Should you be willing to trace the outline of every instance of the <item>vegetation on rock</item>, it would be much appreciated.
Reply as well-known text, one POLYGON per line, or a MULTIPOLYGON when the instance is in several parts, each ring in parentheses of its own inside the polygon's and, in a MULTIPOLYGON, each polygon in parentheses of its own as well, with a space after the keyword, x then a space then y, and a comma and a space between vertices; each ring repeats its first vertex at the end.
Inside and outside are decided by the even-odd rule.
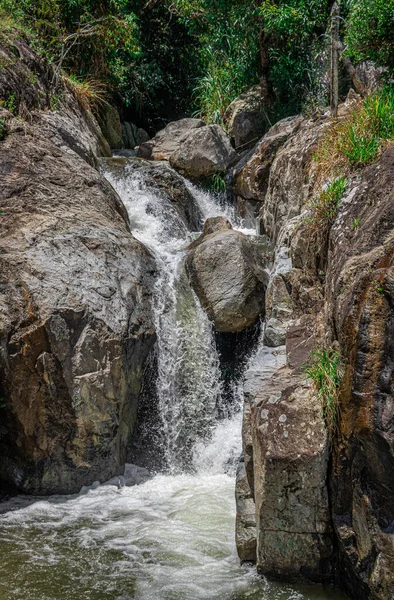
POLYGON ((316 350, 311 353, 309 363, 305 369, 305 373, 312 383, 316 391, 321 404, 323 418, 329 430, 335 430, 337 423, 339 411, 338 392, 342 377, 341 357, 337 351, 332 349, 323 348, 322 350, 316 350))

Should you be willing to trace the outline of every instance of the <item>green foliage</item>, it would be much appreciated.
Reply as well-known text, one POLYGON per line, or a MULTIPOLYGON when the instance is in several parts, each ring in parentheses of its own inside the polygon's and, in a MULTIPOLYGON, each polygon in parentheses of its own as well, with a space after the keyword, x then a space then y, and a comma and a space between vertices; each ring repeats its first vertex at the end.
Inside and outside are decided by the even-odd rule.
POLYGON ((345 173, 364 166, 371 163, 377 159, 382 149, 388 140, 394 139, 394 89, 391 85, 386 87, 370 95, 353 110, 347 117, 334 120, 331 126, 320 141, 314 158, 318 162, 322 180, 335 176, 339 173, 345 173))
POLYGON ((361 219, 360 215, 359 217, 355 218, 352 223, 352 227, 355 229, 357 229, 361 220, 361 219))
POLYGON ((271 79, 279 104, 283 106, 282 111, 289 114, 299 111, 303 104, 313 104, 317 95, 319 104, 327 102, 327 85, 324 79, 327 66, 327 57, 323 57, 326 42, 323 36, 327 30, 330 1, 326 0, 264 0, 261 5, 260 13, 262 20, 262 27, 266 37, 266 43, 269 49, 271 79))
POLYGON ((203 182, 203 187, 208 190, 215 192, 219 194, 226 190, 226 181, 221 173, 214 173, 213 175, 203 182))
POLYGON ((312 215, 310 219, 319 230, 324 229, 329 225, 332 224, 335 219, 339 205, 347 185, 347 181, 346 177, 342 176, 329 183, 325 189, 311 202, 311 209, 312 215))
POLYGON ((136 120, 144 111, 148 118, 150 113, 163 113, 164 121, 166 111, 174 119, 190 111, 191 97, 196 75, 196 64, 191 58, 196 43, 177 19, 172 19, 168 9, 167 0, 160 2, 148 2, 141 0, 52 0, 0 0, 0 18, 9 28, 15 25, 30 31, 34 45, 54 66, 57 81, 63 69, 72 74, 80 81, 98 81, 105 85, 109 95, 127 110, 128 106, 133 114, 127 117, 136 120))
POLYGON ((6 124, 4 119, 0 119, 0 141, 2 141, 5 139, 7 132, 6 124))
POLYGON ((388 67, 391 72, 394 68, 394 39, 393 35, 394 27, 394 0, 350 0, 349 14, 345 39, 347 47, 348 54, 357 62, 361 60, 370 59, 381 65, 388 67))
POLYGON ((17 111, 17 103, 16 92, 10 92, 12 93, 8 93, 7 97, 5 99, 0 101, 0 105, 4 108, 15 114, 17 111))
POLYGON ((341 358, 338 352, 332 349, 323 348, 321 351, 317 350, 311 353, 308 364, 305 369, 305 373, 312 383, 316 391, 321 404, 322 415, 328 429, 332 432, 335 430, 338 422, 339 410, 338 393, 343 374, 341 362, 341 358))
POLYGON ((198 40, 198 50, 196 54, 196 60, 200 74, 193 94, 197 107, 197 113, 208 122, 222 123, 225 111, 230 103, 243 91, 257 82, 259 78, 259 33, 258 4, 249 0, 175 0, 172 5, 178 17, 198 40))

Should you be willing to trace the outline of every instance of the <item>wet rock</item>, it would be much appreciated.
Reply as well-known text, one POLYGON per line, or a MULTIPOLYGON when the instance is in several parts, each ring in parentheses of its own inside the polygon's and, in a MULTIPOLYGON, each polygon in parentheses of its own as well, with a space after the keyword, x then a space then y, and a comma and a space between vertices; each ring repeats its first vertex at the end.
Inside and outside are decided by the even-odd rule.
POLYGON ((236 478, 235 499, 236 497, 236 536, 237 552, 239 557, 242 562, 256 562, 256 522, 255 505, 248 481, 243 456, 238 463, 236 478))
POLYGON ((208 125, 210 126, 200 127, 190 132, 186 139, 180 144, 179 148, 172 153, 169 160, 172 167, 191 179, 196 180, 202 179, 213 175, 217 173, 225 173, 228 169, 237 159, 237 155, 231 145, 228 137, 220 126, 216 125, 208 125))
POLYGON ((162 198, 164 202, 168 201, 172 208, 174 208, 186 228, 192 231, 200 231, 203 219, 201 212, 192 194, 188 189, 183 178, 176 172, 166 162, 151 162, 136 158, 114 158, 103 160, 101 164, 104 165, 117 177, 127 178, 128 175, 136 174, 141 177, 144 189, 152 192, 162 198))
POLYGON ((224 116, 224 120, 228 133, 233 140, 236 148, 242 148, 251 143, 256 143, 261 136, 264 128, 265 122, 263 115, 263 109, 261 91, 261 85, 256 85, 240 95, 228 107, 224 116))
MULTIPOLYGON (((126 449, 133 431, 145 360, 155 339, 150 304, 150 290, 154 283, 155 264, 147 249, 130 234, 125 208, 111 186, 82 157, 74 145, 67 147, 66 138, 73 135, 74 128, 65 136, 65 128, 72 116, 59 114, 51 120, 48 114, 38 113, 33 124, 24 123, 7 115, 9 134, 3 142, 0 157, 0 192, 2 199, 2 222, 0 276, 0 393, 3 402, 0 442, 0 478, 12 483, 20 490, 33 494, 66 493, 78 491, 84 482, 113 477, 125 462, 126 449), (60 123, 64 130, 56 133, 56 123, 60 123)), ((89 148, 97 144, 92 133, 89 148)))
POLYGON ((222 221, 223 229, 215 230, 219 222, 217 220, 205 224, 204 229, 208 231, 214 230, 212 234, 205 234, 189 248, 186 262, 189 279, 204 308, 214 323, 217 332, 238 332, 252 325, 264 310, 265 289, 268 279, 267 273, 264 267, 263 255, 257 246, 243 234, 228 228, 228 222, 222 221))
POLYGON ((380 600, 394 597, 394 429, 393 376, 394 354, 393 339, 394 307, 394 187, 394 149, 390 148, 383 154, 379 163, 366 169, 361 177, 355 178, 342 201, 337 218, 331 230, 326 290, 327 316, 331 337, 328 342, 338 339, 345 366, 340 404, 341 415, 339 432, 334 446, 332 478, 333 519, 339 543, 341 568, 347 589, 354 598, 380 600), (354 227, 354 220, 358 218, 358 226, 354 227))
POLYGON ((186 118, 168 124, 164 129, 160 131, 150 140, 143 142, 140 146, 138 152, 139 157, 152 160, 169 160, 170 157, 190 135, 194 130, 205 126, 205 122, 200 119, 186 118))
POLYGON ((127 463, 124 470, 124 478, 126 486, 130 486, 139 485, 147 481, 153 477, 148 470, 142 467, 133 464, 127 463))

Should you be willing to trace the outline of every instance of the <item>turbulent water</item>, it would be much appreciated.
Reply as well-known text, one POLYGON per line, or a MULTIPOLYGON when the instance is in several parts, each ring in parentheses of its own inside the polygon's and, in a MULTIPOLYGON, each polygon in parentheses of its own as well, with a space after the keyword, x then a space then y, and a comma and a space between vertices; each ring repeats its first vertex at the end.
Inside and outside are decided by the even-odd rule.
MULTIPOLYGON (((234 537, 235 525, 234 480, 235 462, 241 448, 241 414, 235 405, 227 419, 218 420, 222 398, 219 361, 210 323, 185 278, 183 263, 185 246, 191 238, 187 228, 170 202, 149 190, 142 176, 131 169, 120 177, 107 166, 106 175, 122 198, 129 214, 132 232, 155 254, 159 272, 154 297, 155 324, 158 338, 156 396, 166 466, 164 474, 159 474, 143 485, 133 487, 95 486, 78 495, 31 499, 20 497, 13 501, 11 510, 0 517, 0 551, 1 559, 0 600, 310 600, 327 600, 341 597, 335 592, 270 583, 257 576, 254 569, 240 566, 236 555, 234 537)), ((242 225, 229 208, 222 207, 216 198, 195 189, 188 184, 203 218, 224 214, 240 229, 242 225)), ((235 389, 235 395, 241 403, 241 390, 235 389)), ((250 357, 250 363, 259 359, 255 356, 250 357)))

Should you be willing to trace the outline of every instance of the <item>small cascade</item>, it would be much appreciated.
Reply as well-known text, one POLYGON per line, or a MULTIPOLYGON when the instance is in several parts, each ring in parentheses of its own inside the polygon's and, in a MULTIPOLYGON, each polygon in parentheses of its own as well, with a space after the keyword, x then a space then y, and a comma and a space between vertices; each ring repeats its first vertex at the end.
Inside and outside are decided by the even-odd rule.
MULTIPOLYGON (((160 445, 165 465, 170 472, 179 472, 191 467, 194 444, 210 435, 218 415, 222 388, 220 366, 211 324, 198 299, 190 287, 184 268, 184 250, 193 237, 176 209, 165 196, 151 190, 143 173, 134 170, 132 162, 120 171, 115 158, 112 169, 111 159, 105 162, 104 174, 118 193, 127 209, 133 234, 149 248, 155 257, 158 270, 158 276, 153 296, 155 325, 157 338, 156 351, 156 383, 155 387, 158 421, 154 423, 150 422, 148 439, 160 445)), ((200 191, 190 184, 186 184, 204 220, 209 215, 217 215, 223 212, 216 197, 200 191)))

